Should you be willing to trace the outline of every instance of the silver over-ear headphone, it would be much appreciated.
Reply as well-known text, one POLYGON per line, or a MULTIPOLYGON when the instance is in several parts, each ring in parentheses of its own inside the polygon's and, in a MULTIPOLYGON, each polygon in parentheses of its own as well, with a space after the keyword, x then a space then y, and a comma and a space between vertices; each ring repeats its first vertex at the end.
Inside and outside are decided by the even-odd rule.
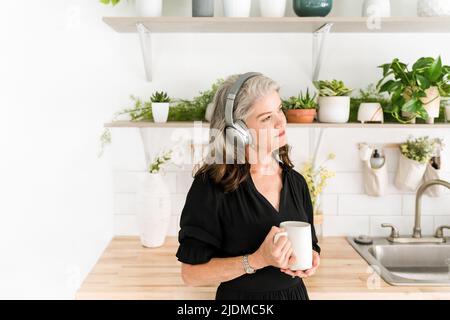
POLYGON ((241 88, 246 81, 253 77, 258 76, 263 74, 255 72, 249 72, 239 76, 238 80, 233 84, 226 96, 225 115, 226 126, 225 130, 226 138, 229 139, 229 144, 230 142, 233 146, 235 138, 236 138, 238 144, 242 147, 252 144, 252 136, 249 131, 246 125, 243 120, 238 120, 234 121, 233 116, 235 100, 241 88))

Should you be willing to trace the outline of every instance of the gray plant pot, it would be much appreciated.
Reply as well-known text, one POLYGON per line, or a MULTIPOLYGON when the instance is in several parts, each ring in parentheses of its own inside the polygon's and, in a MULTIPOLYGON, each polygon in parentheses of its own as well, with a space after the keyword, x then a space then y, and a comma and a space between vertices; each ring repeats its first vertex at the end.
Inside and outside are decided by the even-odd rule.
POLYGON ((213 17, 214 15, 214 0, 192 0, 192 16, 195 17, 213 17))

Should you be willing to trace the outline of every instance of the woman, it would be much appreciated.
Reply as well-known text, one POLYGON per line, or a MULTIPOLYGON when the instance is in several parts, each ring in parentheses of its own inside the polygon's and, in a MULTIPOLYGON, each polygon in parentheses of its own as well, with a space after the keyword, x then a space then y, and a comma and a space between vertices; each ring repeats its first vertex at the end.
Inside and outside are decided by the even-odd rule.
MULTIPOLYGON (((211 155, 196 173, 181 215, 179 238, 180 245, 176 255, 182 264, 182 278, 187 285, 198 286, 220 283, 216 293, 216 299, 301 300, 308 300, 308 295, 302 279, 314 274, 320 263, 320 249, 313 225, 313 214, 310 196, 305 179, 295 171, 289 157, 285 131, 286 119, 282 109, 278 85, 272 80, 262 75, 257 75, 245 81, 236 95, 232 111, 233 119, 244 121, 252 135, 251 144, 245 146, 245 163, 234 162, 230 164, 212 160, 211 155), (289 239, 283 236, 273 243, 274 234, 284 231, 277 226, 284 221, 307 221, 312 225, 313 267, 305 271, 292 271, 288 268, 296 262, 289 239)), ((210 145, 217 160, 217 153, 226 158, 226 153, 236 155, 236 149, 226 144, 225 106, 230 88, 239 80, 239 75, 233 75, 226 80, 216 93, 214 100, 214 110, 210 125, 214 138, 210 145)))

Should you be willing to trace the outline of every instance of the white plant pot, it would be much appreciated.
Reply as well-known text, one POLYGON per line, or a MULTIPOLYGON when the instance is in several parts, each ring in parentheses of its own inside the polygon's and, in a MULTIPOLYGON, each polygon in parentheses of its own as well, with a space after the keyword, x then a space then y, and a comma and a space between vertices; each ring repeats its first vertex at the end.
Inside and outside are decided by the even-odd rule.
POLYGON ((390 17, 391 15, 391 9, 390 0, 365 0, 363 4, 363 9, 362 16, 367 17, 390 17))
POLYGON ((440 105, 441 99, 439 91, 437 87, 431 87, 424 92, 428 95, 426 97, 422 98, 421 99, 425 109, 429 115, 429 119, 425 121, 430 124, 434 124, 434 118, 438 118, 439 117, 440 105))
POLYGON ((446 105, 445 108, 445 118, 447 122, 450 122, 450 105, 446 105))
POLYGON ((152 101, 152 113, 154 121, 154 122, 161 123, 167 122, 169 110, 169 103, 153 103, 152 101))
POLYGON ((427 165, 426 163, 423 164, 405 157, 404 155, 400 153, 397 171, 395 182, 396 187, 402 190, 411 191, 415 191, 420 184, 424 175, 427 165))
POLYGON ((163 0, 135 0, 136 12, 138 16, 145 17, 158 17, 162 16, 163 0))
POLYGON ((224 12, 224 16, 227 17, 249 17, 250 15, 251 4, 251 0, 223 0, 224 12))
POLYGON ((330 123, 344 123, 348 122, 350 114, 350 96, 339 96, 337 97, 319 97, 318 101, 319 109, 318 114, 318 118, 319 122, 330 123))
POLYGON ((137 220, 140 237, 142 245, 146 247, 158 247, 163 245, 168 231, 171 214, 171 201, 169 190, 164 180, 164 176, 160 173, 152 174, 146 173, 140 179, 136 197, 137 215, 137 220))
POLYGON ((261 15, 263 17, 282 17, 285 15, 286 5, 286 0, 259 0, 261 15))
POLYGON ((361 123, 368 122, 379 122, 383 123, 384 119, 382 107, 380 103, 361 103, 358 110, 358 115, 357 117, 358 121, 363 122, 361 123))
POLYGON ((448 0, 418 0, 417 7, 417 15, 421 17, 442 16, 450 16, 450 1, 448 0))

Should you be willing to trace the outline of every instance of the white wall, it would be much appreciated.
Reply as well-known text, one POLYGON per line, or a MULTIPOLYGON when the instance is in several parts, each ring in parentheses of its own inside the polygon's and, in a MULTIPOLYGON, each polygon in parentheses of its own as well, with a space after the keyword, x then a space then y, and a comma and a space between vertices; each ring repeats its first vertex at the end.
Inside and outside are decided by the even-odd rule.
MULTIPOLYGON (((0 13, 0 28, 2 43, 0 54, 0 104, 2 112, 0 119, 1 174, 0 229, 0 298, 72 298, 81 281, 94 264, 113 234, 135 234, 134 207, 135 176, 145 169, 142 150, 137 129, 113 129, 113 144, 102 159, 96 158, 102 123, 108 121, 114 112, 130 105, 129 94, 148 97, 154 90, 166 89, 172 97, 189 98, 208 88, 217 78, 253 69, 265 73, 282 84, 281 95, 288 96, 310 85, 311 61, 311 36, 294 34, 163 34, 154 36, 154 82, 145 82, 137 34, 117 34, 101 21, 102 16, 133 14, 132 7, 125 2, 113 8, 103 6, 96 1, 86 0, 23 1, 3 1, 0 13)), ((380 73, 376 66, 395 57, 410 61, 421 56, 441 54, 446 62, 450 60, 449 35, 330 35, 321 78, 341 78, 357 89, 379 79, 380 73)), ((359 207, 373 203, 361 194, 358 161, 351 154, 354 140, 373 138, 379 131, 337 131, 329 133, 324 152, 335 151, 338 156, 336 163, 338 175, 327 192, 328 223, 339 227, 323 230, 330 234, 368 231, 384 218, 402 222, 411 219, 411 194, 396 194, 377 200, 377 207, 387 215, 380 217, 377 212, 348 211, 347 203, 358 200, 359 207)), ((173 220, 170 234, 176 234, 178 216, 191 181, 188 172, 172 173, 169 179, 174 199, 173 220)), ((308 157, 310 132, 302 129, 288 131, 288 138, 297 142, 294 151, 294 160, 299 162, 308 157)), ((165 1, 164 15, 190 15, 190 0, 165 1)), ((357 15, 360 11, 361 1, 337 1, 333 14, 357 15)), ((435 224, 446 217, 444 208, 449 204, 448 197, 427 209, 426 214, 435 224)), ((393 1, 393 15, 414 14, 414 1, 393 1)), ((399 131, 384 130, 377 142, 400 139, 399 131)), ((216 14, 221 15, 220 1, 217 1, 216 14)), ((402 131, 401 135, 422 133, 402 131)), ((257 15, 257 6, 253 6, 253 15, 257 15)), ((293 14, 289 0, 289 17, 293 14)), ((439 136, 448 136, 447 132, 439 132, 439 136)))

